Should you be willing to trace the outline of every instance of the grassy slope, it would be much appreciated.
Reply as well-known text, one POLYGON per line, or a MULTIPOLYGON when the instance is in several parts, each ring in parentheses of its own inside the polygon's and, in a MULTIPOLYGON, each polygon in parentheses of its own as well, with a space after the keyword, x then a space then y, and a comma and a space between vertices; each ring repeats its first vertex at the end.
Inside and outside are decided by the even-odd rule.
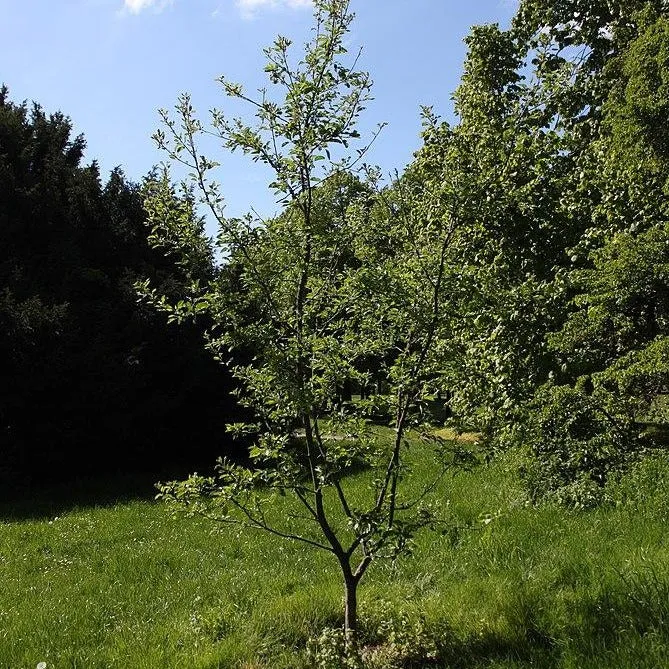
MULTIPOLYGON (((209 522, 170 517, 163 505, 137 500, 102 508, 73 509, 58 517, 4 522, 0 527, 0 668, 33 668, 42 660, 50 667, 112 668, 301 667, 297 648, 326 625, 338 623, 341 596, 336 569, 326 555, 256 533, 214 528, 209 522)), ((669 468, 642 472, 621 488, 635 499, 622 506, 583 514, 549 507, 536 509, 525 506, 511 464, 499 463, 445 480, 440 497, 459 518, 475 522, 477 530, 442 535, 426 533, 418 539, 414 557, 393 566, 379 565, 369 573, 361 592, 364 624, 371 631, 388 615, 387 609, 423 616, 427 630, 439 630, 444 667, 664 667, 669 656, 669 547, 664 529, 669 511, 669 468)), ((362 490, 363 474, 348 483, 362 490)), ((417 466, 416 481, 424 475, 417 466)))

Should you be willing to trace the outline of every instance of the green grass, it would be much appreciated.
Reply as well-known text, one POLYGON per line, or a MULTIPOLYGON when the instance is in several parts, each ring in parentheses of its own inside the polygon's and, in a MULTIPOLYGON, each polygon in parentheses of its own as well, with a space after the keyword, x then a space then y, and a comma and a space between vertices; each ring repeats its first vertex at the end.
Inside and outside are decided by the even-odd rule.
MULTIPOLYGON (((42 505, 32 518, 29 509, 3 509, 5 521, 0 526, 0 668, 35 668, 39 661, 51 668, 280 668, 308 666, 302 652, 307 639, 340 622, 341 591, 336 567, 327 555, 256 532, 216 527, 207 521, 171 517, 162 503, 126 500, 103 507, 49 509, 42 505)), ((655 464, 619 483, 621 505, 586 513, 551 507, 533 508, 526 505, 510 458, 446 479, 438 495, 445 511, 476 528, 439 534, 426 532, 417 539, 414 555, 395 564, 377 564, 361 586, 361 613, 367 638, 400 614, 419 622, 438 648, 439 662, 429 666, 505 668, 547 667, 580 669, 666 667, 669 654, 669 544, 665 527, 669 513, 669 467, 655 464)), ((366 474, 360 473, 347 482, 354 494, 362 494, 366 474)), ((418 454, 413 487, 425 476, 425 460, 418 454)))

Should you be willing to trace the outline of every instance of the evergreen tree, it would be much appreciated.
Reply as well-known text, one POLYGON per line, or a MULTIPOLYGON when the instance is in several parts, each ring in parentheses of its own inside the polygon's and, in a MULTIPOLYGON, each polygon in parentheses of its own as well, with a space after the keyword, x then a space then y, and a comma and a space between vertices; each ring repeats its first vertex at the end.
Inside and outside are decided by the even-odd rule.
MULTIPOLYGON (((71 138, 71 122, 61 114, 46 115, 40 107, 12 104, 4 87, 0 95, 0 352, 3 372, 0 394, 2 469, 9 479, 29 478, 40 480, 159 467, 184 458, 183 440, 195 439, 190 455, 217 453, 218 428, 229 416, 233 403, 227 398, 225 373, 201 351, 202 327, 168 327, 164 318, 137 303, 134 282, 149 275, 174 296, 183 291, 185 276, 149 245, 141 189, 127 181, 120 170, 115 170, 103 188, 96 164, 82 166, 84 138, 71 138), (176 417, 185 410, 201 417, 202 428, 193 436, 184 434, 176 417)), ((208 257, 202 274, 212 273, 212 257, 208 257)))

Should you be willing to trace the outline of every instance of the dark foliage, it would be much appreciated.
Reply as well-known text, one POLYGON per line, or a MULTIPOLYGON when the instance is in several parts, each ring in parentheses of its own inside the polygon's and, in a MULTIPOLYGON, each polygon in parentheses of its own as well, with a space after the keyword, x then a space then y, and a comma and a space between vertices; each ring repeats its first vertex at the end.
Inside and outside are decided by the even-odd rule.
POLYGON ((138 303, 133 283, 148 276, 172 295, 178 295, 184 281, 177 266, 148 245, 140 187, 127 181, 118 168, 103 186, 97 165, 81 166, 85 139, 71 136, 71 121, 61 114, 46 115, 41 108, 10 103, 6 87, 0 91, 0 382, 0 477, 15 486, 115 472, 161 470, 181 461, 190 468, 224 451, 224 426, 236 409, 228 394, 228 374, 203 349, 201 341, 206 322, 193 325, 168 325, 165 317, 138 303))

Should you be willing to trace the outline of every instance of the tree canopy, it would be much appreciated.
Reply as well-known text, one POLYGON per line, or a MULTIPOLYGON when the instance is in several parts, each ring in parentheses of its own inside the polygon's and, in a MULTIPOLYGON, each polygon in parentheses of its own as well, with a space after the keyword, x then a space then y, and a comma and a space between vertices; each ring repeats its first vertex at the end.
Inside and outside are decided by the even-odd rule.
POLYGON ((58 481, 80 475, 154 468, 158 459, 166 463, 184 461, 183 444, 190 443, 195 451, 214 457, 220 445, 219 434, 234 404, 227 396, 226 373, 200 349, 201 327, 168 327, 164 318, 138 304, 133 282, 149 274, 174 296, 183 292, 185 276, 149 244, 140 186, 128 182, 119 168, 102 185, 97 164, 82 166, 84 138, 71 136, 71 123, 62 113, 48 115, 37 105, 13 104, 5 87, 0 93, 0 345, 3 374, 0 395, 2 465, 6 480, 58 481), (199 417, 194 428, 185 429, 178 417, 184 411, 199 417))
POLYGON ((646 428, 655 421, 666 426, 666 188, 666 7, 660 2, 597 3, 523 1, 509 31, 491 25, 474 29, 468 39, 469 51, 460 88, 455 95, 458 122, 452 127, 432 120, 424 144, 410 170, 426 170, 414 180, 424 184, 436 173, 459 184, 452 194, 430 198, 446 217, 456 205, 467 228, 460 256, 470 292, 457 304, 459 352, 449 365, 454 407, 463 420, 486 432, 492 446, 522 445, 533 451, 530 485, 534 497, 552 493, 571 503, 587 505, 600 500, 608 475, 657 442, 657 434, 646 428))

